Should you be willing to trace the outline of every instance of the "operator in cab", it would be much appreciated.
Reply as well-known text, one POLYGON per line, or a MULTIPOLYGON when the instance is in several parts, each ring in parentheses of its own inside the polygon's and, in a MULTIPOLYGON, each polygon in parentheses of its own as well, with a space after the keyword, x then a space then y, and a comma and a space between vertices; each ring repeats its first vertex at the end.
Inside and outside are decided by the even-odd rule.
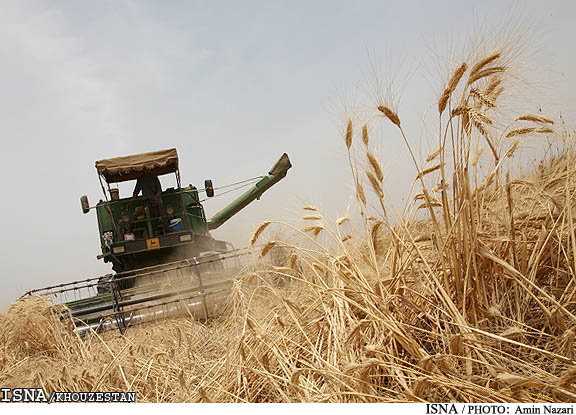
POLYGON ((161 184, 157 176, 143 176, 138 178, 133 193, 132 200, 134 200, 139 194, 141 191, 143 197, 148 199, 152 199, 156 203, 162 203, 160 196, 162 192, 161 184))
MULTIPOLYGON (((134 189, 132 198, 128 204, 128 209, 141 192, 144 199, 144 203, 148 206, 145 207, 149 210, 151 217, 156 218, 162 218, 164 216, 164 210, 163 201, 161 197, 162 191, 161 183, 158 177, 153 175, 147 175, 138 178, 134 189)), ((160 219, 161 227, 164 233, 167 228, 164 220, 160 219)))

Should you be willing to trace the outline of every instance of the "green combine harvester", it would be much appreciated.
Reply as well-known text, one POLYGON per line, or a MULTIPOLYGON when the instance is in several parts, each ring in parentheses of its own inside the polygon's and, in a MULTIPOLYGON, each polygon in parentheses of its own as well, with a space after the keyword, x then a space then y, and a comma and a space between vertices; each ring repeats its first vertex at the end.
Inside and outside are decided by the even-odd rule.
POLYGON ((177 149, 164 150, 97 161, 96 166, 104 196, 95 206, 90 206, 87 196, 81 196, 82 212, 96 211, 101 251, 97 258, 112 265, 113 274, 29 291, 25 295, 50 295, 55 304, 64 305, 63 318, 73 322, 77 332, 84 333, 90 329, 98 331, 114 328, 122 330, 139 323, 188 313, 198 318, 207 319, 217 314, 234 278, 247 260, 251 260, 251 250, 234 250, 231 244, 212 238, 210 231, 216 229, 286 176, 291 164, 287 154, 283 154, 267 175, 254 178, 225 187, 253 185, 210 219, 206 217, 200 194, 205 194, 207 198, 216 196, 211 180, 206 180, 202 190, 190 185, 182 187, 177 149), (121 198, 118 189, 110 185, 135 180, 135 188, 132 196, 121 198), (162 190, 158 176, 175 174, 176 186, 162 190))

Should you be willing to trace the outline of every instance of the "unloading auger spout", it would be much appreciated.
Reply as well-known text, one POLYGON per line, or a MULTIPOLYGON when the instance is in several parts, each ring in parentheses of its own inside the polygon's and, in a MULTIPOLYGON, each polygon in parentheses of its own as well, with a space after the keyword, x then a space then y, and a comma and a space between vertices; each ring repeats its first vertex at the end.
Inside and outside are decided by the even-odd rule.
POLYGON ((285 152, 272 168, 268 174, 259 181, 251 188, 213 216, 207 223, 208 229, 211 230, 216 229, 241 210, 253 201, 259 199, 263 193, 277 183, 286 176, 287 172, 292 166, 288 156, 285 152))

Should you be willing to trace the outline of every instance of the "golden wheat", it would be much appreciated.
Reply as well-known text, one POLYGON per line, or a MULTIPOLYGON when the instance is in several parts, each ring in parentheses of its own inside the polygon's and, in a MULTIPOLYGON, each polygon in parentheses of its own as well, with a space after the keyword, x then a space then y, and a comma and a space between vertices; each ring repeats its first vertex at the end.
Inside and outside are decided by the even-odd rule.
POLYGON ((509 131, 506 135, 506 138, 523 135, 529 134, 535 131, 536 129, 533 127, 529 127, 525 128, 522 128, 509 131))
POLYGON ((320 214, 315 214, 311 215, 306 215, 301 218, 304 220, 322 220, 323 218, 324 217, 320 214))
POLYGON ((345 223, 349 222, 349 217, 341 217, 337 219, 336 222, 335 222, 337 226, 343 225, 345 223))
POLYGON ((250 245, 254 245, 260 235, 271 223, 270 221, 263 221, 255 231, 252 236, 250 241, 250 245))
POLYGON ((277 242, 275 241, 269 241, 269 242, 265 244, 265 245, 262 249, 260 255, 261 257, 265 257, 272 248, 277 245, 277 242))
POLYGON ((468 86, 484 78, 488 77, 505 72, 508 68, 504 66, 495 66, 497 67, 492 67, 470 75, 468 82, 468 86))
MULTIPOLYGON (((432 197, 423 176, 439 169, 438 164, 423 170, 415 161, 414 167, 422 179, 414 197, 425 211, 415 216, 410 209, 393 221, 384 221, 383 206, 368 206, 355 164, 350 165, 360 207, 362 228, 344 236, 324 222, 303 229, 316 237, 323 231, 327 244, 298 233, 305 242, 269 241, 259 253, 270 258, 254 264, 234 282, 226 309, 220 318, 203 324, 188 317, 129 328, 125 335, 91 332, 83 339, 71 332, 71 321, 63 320, 47 299, 34 297, 14 303, 0 318, 0 384, 4 387, 43 387, 49 393, 56 390, 132 390, 142 402, 572 402, 576 399, 576 305, 574 301, 576 242, 573 229, 576 186, 573 155, 576 148, 574 133, 563 132, 545 141, 562 144, 555 157, 545 158, 533 172, 512 179, 508 173, 516 165, 508 158, 482 161, 481 154, 487 144, 494 153, 510 143, 469 136, 469 124, 490 131, 495 138, 507 136, 501 119, 535 122, 531 133, 552 133, 550 120, 517 117, 509 103, 495 100, 503 90, 502 72, 495 71, 483 92, 497 108, 488 114, 460 102, 459 123, 463 128, 439 128, 422 146, 441 145, 441 171, 438 198, 432 197), (277 252, 288 247, 285 264, 271 265, 277 252), (472 163, 477 169, 468 169, 467 162, 475 145, 472 163)), ((513 71, 513 59, 500 52, 476 62, 470 72, 478 77, 498 61, 506 62, 513 71)), ((382 198, 381 183, 371 167, 366 173, 373 195, 382 198)), ((520 153, 521 134, 514 134, 506 155, 520 153)), ((337 220, 335 226, 356 221, 348 215, 337 220)), ((314 206, 303 207, 314 217, 323 217, 314 206)))
POLYGON ((313 236, 315 237, 325 228, 323 224, 319 224, 319 223, 304 228, 303 231, 304 232, 312 232, 313 236))
POLYGON ((497 52, 479 61, 471 68, 470 73, 470 77, 472 77, 478 73, 484 68, 488 65, 495 61, 497 59, 501 57, 501 52, 497 52))
POLYGON ((380 185, 380 184, 376 178, 370 171, 366 171, 366 176, 367 176, 372 187, 379 199, 383 199, 384 196, 383 191, 380 185))
POLYGON ((367 125, 363 125, 362 130, 362 140, 365 146, 367 147, 369 143, 369 141, 368 130, 367 125))
POLYGON ((400 120, 397 114, 388 107, 383 105, 381 105, 376 108, 380 111, 380 112, 384 114, 385 117, 389 119, 392 123, 399 127, 400 127, 400 120))
POLYGON ((371 168, 374 173, 379 181, 382 182, 383 180, 383 173, 381 168, 378 162, 372 153, 368 152, 367 151, 366 155, 369 162, 371 168))
POLYGON ((554 121, 550 119, 540 116, 531 114, 527 114, 516 118, 519 120, 530 121, 538 123, 547 124, 554 124, 554 121))
POLYGON ((438 103, 438 110, 441 115, 444 111, 448 101, 450 97, 455 90, 461 79, 467 70, 467 65, 464 61, 453 74, 449 81, 447 88, 444 91, 438 103))

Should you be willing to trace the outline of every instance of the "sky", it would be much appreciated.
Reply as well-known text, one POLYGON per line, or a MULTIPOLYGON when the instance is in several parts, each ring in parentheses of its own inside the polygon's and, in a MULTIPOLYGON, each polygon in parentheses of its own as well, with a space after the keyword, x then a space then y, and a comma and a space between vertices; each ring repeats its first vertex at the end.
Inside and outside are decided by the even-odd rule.
MULTIPOLYGON (((567 120, 575 120, 576 4, 570 1, 482 1, 230 1, 41 1, 1 0, 0 5, 0 122, 2 194, 0 208, 0 309, 30 289, 110 273, 109 265, 95 259, 100 250, 95 211, 83 216, 78 198, 85 193, 94 205, 102 196, 94 162, 100 159, 174 147, 178 150, 183 181, 201 187, 207 177, 218 187, 266 173, 283 152, 289 153, 293 166, 285 179, 212 234, 241 246, 262 220, 286 220, 298 216, 301 206, 311 203, 333 218, 343 215, 351 201, 352 188, 342 130, 350 107, 375 107, 374 80, 392 81, 398 111, 411 137, 418 137, 420 114, 434 105, 446 76, 444 63, 457 58, 457 51, 478 32, 507 16, 525 23, 536 65, 549 87, 546 99, 552 111, 562 111, 567 120)), ((400 203, 415 174, 400 138, 390 136, 378 148, 383 161, 387 188, 400 203)), ((234 198, 226 196, 204 203, 209 217, 234 198)), ((127 196, 132 189, 123 185, 120 195, 127 196)))

